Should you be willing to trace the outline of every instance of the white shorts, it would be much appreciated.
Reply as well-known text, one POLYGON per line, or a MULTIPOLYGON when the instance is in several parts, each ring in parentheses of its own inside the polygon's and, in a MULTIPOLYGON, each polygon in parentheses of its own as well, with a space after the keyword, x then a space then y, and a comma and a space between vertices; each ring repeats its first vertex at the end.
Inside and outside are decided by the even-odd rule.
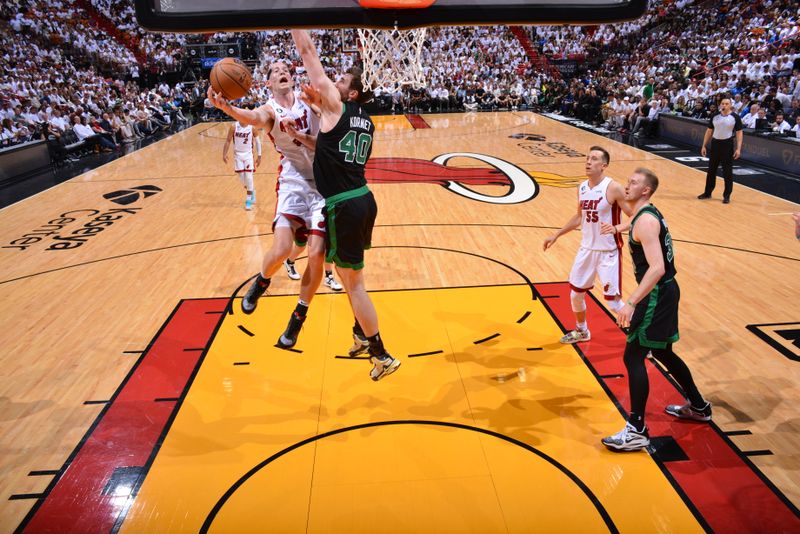
POLYGON ((253 172, 255 171, 252 152, 245 153, 234 152, 234 173, 247 172, 253 172))
POLYGON ((590 250, 580 247, 576 257, 569 278, 571 289, 577 292, 586 292, 593 288, 595 278, 599 278, 603 286, 603 292, 606 300, 613 300, 621 294, 621 255, 619 250, 603 251, 590 250))
POLYGON ((279 189, 275 217, 273 221, 273 229, 277 227, 289 227, 294 230, 296 244, 301 245, 306 244, 309 234, 324 236, 326 232, 323 211, 325 200, 315 189, 307 188, 300 190, 294 188, 289 190, 279 189))

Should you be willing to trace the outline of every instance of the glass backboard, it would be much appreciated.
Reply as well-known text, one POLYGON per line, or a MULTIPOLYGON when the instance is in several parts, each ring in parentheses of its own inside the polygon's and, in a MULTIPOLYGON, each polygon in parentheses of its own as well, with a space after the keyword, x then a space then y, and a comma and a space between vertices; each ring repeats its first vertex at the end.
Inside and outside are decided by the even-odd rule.
POLYGON ((648 0, 438 0, 426 9, 366 9, 355 0, 135 0, 137 20, 142 27, 154 31, 196 32, 209 31, 301 28, 411 28, 427 26, 487 25, 504 24, 595 24, 636 19, 645 12, 648 0))

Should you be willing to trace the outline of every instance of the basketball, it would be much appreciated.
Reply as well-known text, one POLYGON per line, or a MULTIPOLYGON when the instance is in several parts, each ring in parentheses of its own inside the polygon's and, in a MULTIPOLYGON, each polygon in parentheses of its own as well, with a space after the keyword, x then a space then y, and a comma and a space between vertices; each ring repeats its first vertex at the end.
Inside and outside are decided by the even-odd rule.
POLYGON ((210 75, 210 82, 213 89, 217 92, 222 94, 225 99, 232 100, 238 99, 246 95, 250 88, 252 83, 252 76, 250 70, 241 60, 233 58, 224 58, 216 63, 212 69, 210 75))

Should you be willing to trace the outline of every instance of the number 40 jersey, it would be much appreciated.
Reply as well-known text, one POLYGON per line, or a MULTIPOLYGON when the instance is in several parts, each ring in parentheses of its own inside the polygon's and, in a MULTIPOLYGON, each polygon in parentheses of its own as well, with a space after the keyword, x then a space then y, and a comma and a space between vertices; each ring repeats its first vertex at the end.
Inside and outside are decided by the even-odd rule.
POLYGON ((336 125, 328 132, 320 131, 317 140, 314 162, 314 174, 318 191, 326 199, 345 192, 358 189, 366 185, 365 172, 365 165, 371 154, 373 137, 375 128, 371 118, 358 103, 350 102, 343 103, 343 113, 336 125))

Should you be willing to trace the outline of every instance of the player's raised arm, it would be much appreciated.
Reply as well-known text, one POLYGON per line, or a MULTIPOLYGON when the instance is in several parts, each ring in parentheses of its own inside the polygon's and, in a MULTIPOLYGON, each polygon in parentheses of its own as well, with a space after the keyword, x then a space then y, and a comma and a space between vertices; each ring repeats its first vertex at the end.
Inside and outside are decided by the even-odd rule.
POLYGON ((208 87, 207 96, 210 102, 217 108, 238 122, 243 126, 251 125, 256 128, 264 128, 267 132, 271 130, 274 123, 274 115, 271 108, 267 105, 263 105, 253 110, 244 109, 233 106, 219 93, 215 92, 211 86, 208 87))
POLYGON ((295 45, 302 59, 312 85, 319 91, 322 100, 321 107, 323 112, 328 111, 341 114, 341 95, 330 78, 328 78, 320 61, 315 45, 312 40, 309 33, 305 30, 299 30, 293 29, 291 32, 295 45))

